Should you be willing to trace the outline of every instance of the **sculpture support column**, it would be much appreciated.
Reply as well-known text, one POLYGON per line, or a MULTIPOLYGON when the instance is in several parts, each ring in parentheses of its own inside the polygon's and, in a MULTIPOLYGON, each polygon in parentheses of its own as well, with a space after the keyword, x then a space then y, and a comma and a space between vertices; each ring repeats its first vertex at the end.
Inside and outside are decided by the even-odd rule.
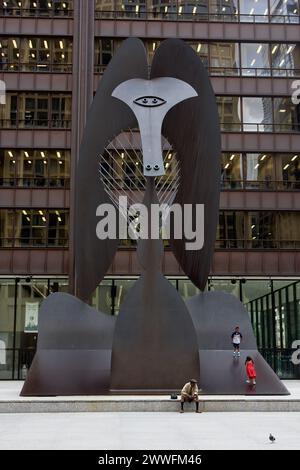
POLYGON ((75 270, 75 240, 76 236, 75 211, 75 191, 76 171, 79 154, 80 145, 87 118, 88 111, 93 99, 94 65, 94 19, 95 5, 94 0, 90 0, 86 2, 79 0, 74 0, 74 15, 73 26, 74 30, 73 39, 73 72, 72 95, 72 130, 71 153, 71 177, 70 200, 69 243, 69 293, 76 295, 77 292, 75 270))

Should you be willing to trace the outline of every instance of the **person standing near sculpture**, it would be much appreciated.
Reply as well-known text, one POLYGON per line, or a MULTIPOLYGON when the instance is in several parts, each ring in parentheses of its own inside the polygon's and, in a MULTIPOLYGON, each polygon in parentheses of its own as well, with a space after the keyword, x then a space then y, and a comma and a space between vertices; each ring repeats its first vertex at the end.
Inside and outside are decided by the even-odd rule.
POLYGON ((240 344, 242 340, 243 337, 239 329, 239 326, 236 326, 234 331, 231 336, 234 351, 233 353, 233 357, 240 357, 240 344))
POLYGON ((180 413, 184 413, 184 402, 195 402, 196 404, 196 413, 200 413, 199 409, 199 405, 198 388, 197 382, 195 379, 191 379, 190 381, 185 384, 181 391, 181 408, 180 413))

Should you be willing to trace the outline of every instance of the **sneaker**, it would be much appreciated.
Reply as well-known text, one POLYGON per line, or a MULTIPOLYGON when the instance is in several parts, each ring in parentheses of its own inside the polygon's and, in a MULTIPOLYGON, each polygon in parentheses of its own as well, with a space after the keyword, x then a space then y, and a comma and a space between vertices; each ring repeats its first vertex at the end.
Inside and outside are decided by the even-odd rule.
POLYGON ((180 410, 180 413, 184 413, 184 410, 180 410))
POLYGON ((247 378, 246 383, 250 384, 250 380, 248 379, 247 378))
POLYGON ((196 409, 196 413, 203 413, 201 411, 197 410, 196 409))
POLYGON ((236 357, 236 353, 234 351, 233 355, 234 359, 236 357))
POLYGON ((253 385, 256 385, 256 380, 253 380, 253 385))
POLYGON ((240 352, 238 352, 237 356, 240 357, 240 352))

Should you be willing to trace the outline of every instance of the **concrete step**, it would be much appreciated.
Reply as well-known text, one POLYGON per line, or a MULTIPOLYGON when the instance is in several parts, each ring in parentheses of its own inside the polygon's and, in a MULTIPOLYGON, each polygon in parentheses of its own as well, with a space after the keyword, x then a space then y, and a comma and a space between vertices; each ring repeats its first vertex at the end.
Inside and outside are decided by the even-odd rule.
MULTIPOLYGON (((180 408, 180 396, 177 400, 173 400, 168 396, 136 396, 126 396, 122 395, 108 396, 44 397, 18 397, 24 382, 0 382, 0 413, 52 413, 56 412, 60 413, 73 412, 179 412, 180 408)), ((199 395, 200 400, 199 409, 204 412, 264 412, 275 412, 300 411, 300 381, 284 381, 291 395, 285 396, 243 396, 239 395, 231 396, 225 395, 211 396, 199 395)), ((191 413, 195 411, 195 404, 191 404, 185 403, 185 413, 191 413)))

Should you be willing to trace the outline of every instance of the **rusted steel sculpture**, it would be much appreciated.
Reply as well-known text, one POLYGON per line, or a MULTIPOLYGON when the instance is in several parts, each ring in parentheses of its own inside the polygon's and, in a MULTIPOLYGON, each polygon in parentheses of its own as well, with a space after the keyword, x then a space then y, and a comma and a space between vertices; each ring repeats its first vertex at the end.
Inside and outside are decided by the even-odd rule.
MULTIPOLYGON (((111 183, 110 172, 106 168, 99 173, 99 156, 109 151, 109 145, 123 130, 139 128, 143 155, 143 169, 141 173, 144 188, 143 203, 148 209, 154 204, 164 204, 168 208, 172 201, 182 207, 187 204, 204 206, 204 246, 200 249, 187 251, 185 234, 178 240, 172 223, 169 236, 171 247, 183 270, 192 282, 203 291, 207 281, 213 252, 219 208, 220 154, 220 132, 215 97, 206 71, 196 53, 181 40, 165 40, 155 53, 149 77, 145 48, 139 39, 127 39, 118 50, 103 76, 90 111, 79 156, 76 184, 76 241, 75 260, 77 297, 59 293, 51 295, 43 302, 40 312, 38 348, 21 394, 25 396, 36 395, 94 395, 106 393, 132 393, 177 392, 191 376, 198 380, 204 393, 216 394, 288 394, 287 390, 258 352, 248 314, 241 303, 231 295, 219 292, 203 292, 184 303, 176 290, 161 273, 163 246, 161 238, 140 238, 137 243, 137 254, 143 273, 124 299, 118 318, 110 317, 92 308, 85 303, 106 274, 116 252, 118 240, 100 239, 96 236, 97 208, 100 204, 115 202, 118 188, 111 183), (158 187, 158 182, 165 172, 162 152, 161 133, 176 152, 178 172, 166 196, 158 187), (235 324, 239 324, 244 334, 242 357, 237 361, 232 360, 230 333, 235 324), (255 390, 245 383, 243 360, 245 355, 252 355, 259 373, 255 390)), ((149 229, 154 225, 149 219, 149 229)))

